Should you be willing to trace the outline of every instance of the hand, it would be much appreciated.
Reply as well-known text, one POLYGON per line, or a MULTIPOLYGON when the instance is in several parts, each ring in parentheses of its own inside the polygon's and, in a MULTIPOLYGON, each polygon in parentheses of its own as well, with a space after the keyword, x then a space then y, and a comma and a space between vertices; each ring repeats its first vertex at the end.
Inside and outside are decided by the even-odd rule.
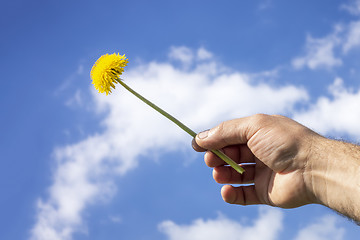
POLYGON ((258 114, 249 117, 227 121, 210 130, 198 134, 193 141, 194 150, 201 151, 208 149, 221 149, 230 157, 245 168, 245 173, 241 175, 231 168, 211 152, 207 151, 204 158, 207 165, 214 168, 213 177, 218 183, 239 184, 249 184, 244 186, 236 187, 225 185, 222 189, 222 198, 229 203, 244 205, 257 204, 266 204, 286 208, 292 208, 312 203, 322 204, 352 219, 360 225, 360 146, 326 138, 319 135, 302 125, 286 117, 258 114))
POLYGON ((224 201, 234 204, 246 205, 255 204, 266 204, 286 208, 292 208, 311 203, 318 203, 317 199, 312 191, 311 170, 309 160, 314 139, 322 137, 309 129, 290 119, 282 116, 272 116, 259 114, 253 116, 224 122, 212 129, 201 133, 196 136, 193 146, 196 151, 221 149, 236 162, 243 165, 245 172, 242 176, 230 167, 226 166, 224 162, 211 152, 207 151, 204 158, 207 165, 214 168, 213 177, 218 183, 237 184, 252 184, 244 186, 236 187, 225 185, 221 192, 224 201))

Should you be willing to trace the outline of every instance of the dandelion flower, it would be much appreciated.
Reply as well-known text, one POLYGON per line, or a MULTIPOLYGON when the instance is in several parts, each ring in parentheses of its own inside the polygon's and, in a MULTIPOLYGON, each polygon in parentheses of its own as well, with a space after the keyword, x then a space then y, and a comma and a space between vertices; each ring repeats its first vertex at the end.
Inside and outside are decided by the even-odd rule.
MULTIPOLYGON (((115 88, 115 84, 119 83, 126 89, 148 105, 170 120, 194 138, 197 134, 185 125, 168 113, 156 105, 151 102, 135 91, 126 84, 120 79, 120 75, 123 73, 124 69, 128 62, 128 60, 124 55, 120 55, 115 53, 110 55, 106 54, 102 56, 97 60, 92 69, 90 74, 94 85, 97 90, 101 93, 105 92, 107 96, 111 92, 111 88, 115 88)), ((236 170, 237 172, 242 173, 244 172, 244 169, 236 163, 230 158, 222 152, 218 150, 210 150, 215 154, 236 170)))
POLYGON ((115 53, 110 55, 108 54, 101 56, 96 62, 92 68, 91 73, 92 82, 97 90, 101 93, 106 92, 106 96, 111 92, 111 88, 115 88, 115 84, 119 82, 117 80, 124 70, 124 67, 128 64, 128 60, 124 55, 120 55, 115 53))

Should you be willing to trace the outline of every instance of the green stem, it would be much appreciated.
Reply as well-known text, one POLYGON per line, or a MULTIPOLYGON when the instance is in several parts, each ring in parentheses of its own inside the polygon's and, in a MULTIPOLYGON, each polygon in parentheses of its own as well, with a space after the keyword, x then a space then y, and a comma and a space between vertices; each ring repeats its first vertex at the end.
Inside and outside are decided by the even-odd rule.
POLYGON ((239 173, 241 174, 245 172, 245 170, 239 165, 230 158, 224 153, 218 150, 210 150, 214 153, 229 165, 239 173))
MULTIPOLYGON (((197 134, 189 128, 174 117, 166 112, 156 105, 148 100, 138 93, 131 88, 121 80, 120 79, 116 79, 118 83, 119 83, 130 92, 133 94, 145 103, 151 107, 170 120, 190 135, 195 138, 197 134)), ((242 174, 244 171, 244 169, 236 163, 230 158, 222 152, 218 150, 211 150, 211 151, 223 160, 238 172, 242 174)))

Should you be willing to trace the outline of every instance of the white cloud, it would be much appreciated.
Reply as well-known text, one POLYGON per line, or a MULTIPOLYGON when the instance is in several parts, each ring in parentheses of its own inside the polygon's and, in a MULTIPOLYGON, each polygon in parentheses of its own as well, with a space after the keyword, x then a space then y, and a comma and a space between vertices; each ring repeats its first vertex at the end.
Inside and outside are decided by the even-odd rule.
POLYGON ((328 36, 323 38, 318 38, 318 39, 308 36, 306 40, 305 52, 304 56, 299 57, 294 59, 292 62, 293 67, 297 69, 301 69, 302 68, 307 67, 311 69, 326 68, 331 68, 336 66, 340 66, 342 64, 342 60, 338 57, 336 57, 334 51, 337 46, 341 43, 338 35, 342 30, 341 26, 337 26, 334 32, 328 36))
POLYGON ((222 239, 233 240, 238 240, 242 239, 255 240, 259 239, 264 240, 270 240, 277 239, 278 236, 283 227, 283 213, 278 209, 267 207, 259 207, 260 213, 257 219, 252 223, 240 223, 239 221, 233 220, 221 215, 215 219, 211 219, 205 220, 200 218, 187 225, 181 225, 177 224, 172 221, 165 221, 159 224, 159 230, 166 235, 168 240, 218 240, 222 239))
POLYGON ((309 126, 323 134, 341 134, 346 133, 354 139, 359 139, 360 133, 360 127, 359 123, 360 119, 360 110, 359 106, 360 100, 360 89, 356 90, 345 88, 341 78, 337 78, 331 86, 329 87, 330 97, 321 96, 315 103, 310 105, 308 109, 295 113, 294 118, 305 125, 309 126))
MULTIPOLYGON (((56 163, 52 184, 49 188, 48 196, 39 200, 37 211, 36 222, 32 230, 32 239, 61 239, 66 240, 71 239, 74 232, 86 232, 86 226, 83 215, 88 206, 108 199, 119 190, 114 187, 113 182, 116 176, 121 176, 138 165, 138 156, 145 155, 151 158, 155 158, 156 152, 191 150, 190 144, 191 138, 172 123, 156 112, 119 86, 113 94, 109 96, 101 95, 92 90, 93 95, 94 107, 98 113, 104 115, 102 122, 103 131, 93 135, 77 143, 55 149, 54 156, 56 163)), ((197 132, 210 127, 223 120, 253 114, 258 112, 271 113, 284 113, 291 112, 298 101, 306 101, 308 97, 305 90, 291 85, 282 87, 269 85, 264 82, 253 83, 251 75, 229 70, 216 61, 212 54, 204 49, 198 51, 199 59, 194 59, 194 66, 191 70, 180 69, 169 63, 150 62, 128 70, 124 75, 126 82, 139 92, 190 126, 197 132)), ((182 47, 178 57, 187 63, 195 53, 190 49, 182 47)), ((170 55, 176 59, 175 51, 179 51, 174 48, 170 55)))
POLYGON ((295 240, 340 240, 344 239, 345 231, 345 229, 340 227, 336 225, 337 221, 336 217, 330 215, 328 216, 324 216, 317 222, 310 225, 299 231, 298 235, 296 236, 295 240))
POLYGON ((360 21, 353 21, 355 22, 351 22, 348 26, 346 35, 344 41, 343 48, 343 52, 346 53, 355 48, 360 46, 360 21))

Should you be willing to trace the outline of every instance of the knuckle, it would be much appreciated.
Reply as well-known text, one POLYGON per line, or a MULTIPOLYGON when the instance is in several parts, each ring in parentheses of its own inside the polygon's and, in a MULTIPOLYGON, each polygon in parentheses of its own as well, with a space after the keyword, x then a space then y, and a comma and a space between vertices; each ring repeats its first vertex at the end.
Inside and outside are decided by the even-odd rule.
POLYGON ((225 122, 221 122, 221 123, 217 125, 217 128, 216 126, 213 132, 213 134, 222 134, 223 130, 224 132, 225 126, 225 122))
POLYGON ((253 118, 252 120, 255 124, 262 125, 270 120, 271 116, 266 114, 260 113, 256 114, 251 117, 253 118))
POLYGON ((281 119, 285 118, 283 115, 275 114, 270 116, 272 116, 272 117, 281 119))

